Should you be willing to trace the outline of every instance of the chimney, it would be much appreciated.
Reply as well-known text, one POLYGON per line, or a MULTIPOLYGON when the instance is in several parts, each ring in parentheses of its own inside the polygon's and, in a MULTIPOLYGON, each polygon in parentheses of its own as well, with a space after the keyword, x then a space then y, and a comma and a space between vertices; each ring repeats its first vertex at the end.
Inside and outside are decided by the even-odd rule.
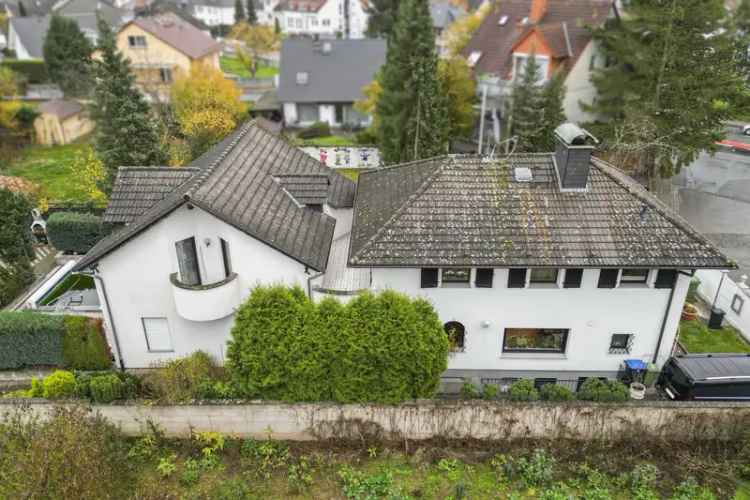
POLYGON ((535 24, 540 22, 546 14, 548 6, 548 0, 532 0, 529 17, 530 22, 535 24))
POLYGON ((561 190, 586 190, 590 167, 590 158, 597 141, 591 134, 572 123, 565 123, 555 128, 555 136, 557 143, 554 159, 561 190))

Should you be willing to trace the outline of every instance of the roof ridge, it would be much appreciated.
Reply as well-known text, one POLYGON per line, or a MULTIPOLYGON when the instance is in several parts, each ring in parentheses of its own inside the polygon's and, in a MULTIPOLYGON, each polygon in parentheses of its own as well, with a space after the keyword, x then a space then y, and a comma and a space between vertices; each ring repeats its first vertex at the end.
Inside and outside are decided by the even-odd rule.
POLYGON ((188 170, 197 171, 201 169, 191 166, 127 166, 118 166, 118 171, 122 170, 129 171, 152 171, 156 170, 163 171, 171 171, 188 170))
MULTIPOLYGON (((665 204, 636 181, 629 176, 623 171, 606 161, 596 157, 592 156, 591 161, 600 171, 626 190, 632 195, 649 205, 663 217, 680 229, 699 242, 716 247, 709 239, 699 232, 685 219, 665 204)), ((716 251, 726 260, 734 263, 733 259, 728 258, 717 246, 716 251)))
POLYGON ((224 160, 229 153, 256 123, 255 118, 242 125, 242 129, 240 131, 220 154, 214 159, 212 163, 202 170, 202 172, 194 178, 194 183, 183 195, 183 199, 187 201, 191 199, 197 190, 207 179, 214 171, 219 164, 224 160))
MULTIPOLYGON (((414 160, 407 162, 384 166, 369 170, 360 173, 360 176, 365 175, 372 173, 382 172, 387 170, 391 170, 404 167, 412 166, 418 164, 425 163, 439 159, 448 159, 455 155, 445 154, 422 159, 414 160)), ((331 169, 334 171, 336 169, 331 169)))
POLYGON ((402 214, 405 209, 411 202, 422 194, 433 182, 437 174, 443 170, 447 162, 453 162, 454 160, 449 154, 428 159, 418 160, 401 165, 404 166, 413 166, 419 163, 425 163, 426 160, 433 160, 441 158, 442 160, 435 169, 431 172, 417 189, 412 192, 384 223, 380 227, 377 231, 360 246, 358 253, 364 250, 398 217, 402 214))

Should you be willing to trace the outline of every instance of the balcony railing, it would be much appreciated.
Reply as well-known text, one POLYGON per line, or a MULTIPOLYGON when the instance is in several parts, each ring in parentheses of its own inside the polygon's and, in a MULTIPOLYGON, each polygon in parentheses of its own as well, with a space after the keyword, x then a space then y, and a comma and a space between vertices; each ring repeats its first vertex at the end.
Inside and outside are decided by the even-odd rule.
POLYGON ((180 282, 177 272, 170 275, 176 310, 179 315, 186 319, 193 321, 211 321, 223 318, 232 314, 240 304, 239 283, 236 273, 232 273, 223 280, 211 284, 191 285, 180 282))

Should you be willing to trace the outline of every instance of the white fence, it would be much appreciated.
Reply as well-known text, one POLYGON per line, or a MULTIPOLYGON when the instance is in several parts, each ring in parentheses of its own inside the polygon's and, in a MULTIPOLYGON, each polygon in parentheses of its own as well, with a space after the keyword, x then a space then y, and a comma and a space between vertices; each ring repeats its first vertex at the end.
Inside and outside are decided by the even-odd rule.
POLYGON ((722 272, 717 270, 701 270, 696 272, 696 277, 701 281, 697 293, 711 306, 716 298, 716 307, 723 309, 726 313, 725 320, 731 325, 741 332, 744 338, 750 342, 750 289, 745 281, 747 277, 739 283, 734 282, 727 273, 722 283, 722 272), (721 283, 721 287, 717 299, 717 290, 721 283))
POLYGON ((331 168, 371 169, 380 167, 380 154, 379 149, 374 147, 312 146, 305 146, 300 148, 309 155, 327 166, 331 168))

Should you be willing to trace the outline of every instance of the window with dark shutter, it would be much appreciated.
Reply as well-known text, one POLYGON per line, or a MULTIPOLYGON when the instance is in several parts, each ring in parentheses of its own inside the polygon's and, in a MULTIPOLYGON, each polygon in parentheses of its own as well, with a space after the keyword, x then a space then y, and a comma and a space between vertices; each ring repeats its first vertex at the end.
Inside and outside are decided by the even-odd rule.
POLYGON ((421 288, 433 288, 438 286, 438 268, 422 268, 421 271, 421 288))
POLYGON ((617 283, 617 278, 619 273, 619 269, 601 269, 600 272, 598 284, 598 288, 615 288, 617 283))
POLYGON ((677 271, 675 270, 659 269, 657 275, 655 282, 655 288, 660 289, 669 289, 674 288, 675 283, 677 278, 677 271))
POLYGON ((186 239, 176 242, 176 248, 180 279, 183 284, 194 286, 201 284, 196 245, 194 236, 186 239))
POLYGON ((508 288, 524 288, 526 284, 526 268, 517 268, 509 270, 508 284, 508 288))
POLYGON ((494 269, 490 268, 477 268, 476 271, 475 283, 475 287, 480 288, 492 288, 493 282, 494 269))
POLYGON ((225 277, 229 277, 232 272, 231 258, 230 256, 228 242, 222 238, 220 238, 222 257, 225 274, 225 277))
POLYGON ((571 269, 566 269, 563 287, 566 288, 580 288, 582 280, 583 269, 577 268, 571 269))

